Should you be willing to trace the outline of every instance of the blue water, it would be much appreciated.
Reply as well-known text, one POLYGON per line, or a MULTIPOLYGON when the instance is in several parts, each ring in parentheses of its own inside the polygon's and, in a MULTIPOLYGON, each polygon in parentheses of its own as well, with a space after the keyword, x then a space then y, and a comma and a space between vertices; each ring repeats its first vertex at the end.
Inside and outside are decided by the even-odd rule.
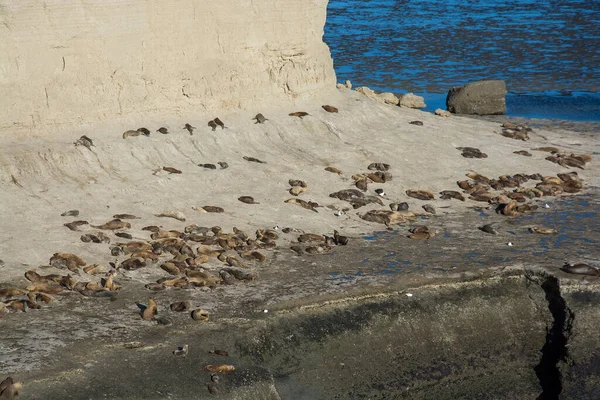
POLYGON ((569 0, 557 1, 511 0, 502 2, 487 0, 330 0, 324 39, 331 49, 338 81, 351 80, 355 86, 368 86, 372 89, 400 93, 412 92, 424 96, 429 109, 445 108, 445 94, 453 86, 481 79, 504 79, 507 84, 507 115, 528 117, 600 121, 600 0, 569 0))

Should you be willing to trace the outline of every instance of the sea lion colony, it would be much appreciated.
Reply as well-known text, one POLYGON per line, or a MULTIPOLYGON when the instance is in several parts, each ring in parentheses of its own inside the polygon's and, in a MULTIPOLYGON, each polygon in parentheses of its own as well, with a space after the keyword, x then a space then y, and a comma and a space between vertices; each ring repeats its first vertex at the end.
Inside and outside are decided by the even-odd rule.
MULTIPOLYGON (((140 229, 149 233, 147 238, 135 238, 128 232, 137 216, 129 214, 115 214, 111 220, 99 225, 80 219, 63 224, 72 231, 93 228, 97 230, 84 233, 79 239, 85 243, 107 245, 111 255, 118 258, 108 266, 87 262, 75 254, 58 252, 50 258, 49 265, 66 272, 55 274, 43 275, 34 270, 26 271, 25 278, 31 283, 23 288, 5 288, 0 290, 0 317, 7 312, 26 312, 52 303, 54 297, 68 292, 98 298, 116 296, 123 285, 117 280, 120 273, 144 268, 159 268, 166 276, 146 284, 149 295, 145 305, 141 304, 139 318, 165 324, 171 323, 170 319, 160 315, 168 308, 173 312, 188 312, 195 321, 208 321, 209 313, 201 309, 193 309, 188 302, 175 302, 169 305, 159 304, 151 297, 151 292, 179 288, 213 287, 258 279, 257 265, 266 261, 269 252, 286 244, 295 254, 327 254, 336 246, 348 244, 349 239, 335 230, 332 235, 308 233, 291 227, 280 229, 260 229, 251 234, 235 228, 229 233, 218 226, 204 227, 192 224, 179 231, 156 226, 146 226, 140 229)), ((439 200, 481 202, 501 215, 511 217, 538 209, 532 200, 567 193, 577 193, 584 189, 583 181, 574 170, 553 176, 544 176, 538 173, 522 173, 491 178, 475 173, 466 174, 467 179, 456 182, 460 191, 449 188, 439 193, 439 200)), ((341 188, 328 196, 347 202, 349 206, 341 209, 331 205, 324 205, 299 197, 310 193, 310 183, 297 179, 289 179, 289 194, 293 196, 283 202, 317 213, 322 209, 335 211, 338 216, 374 203, 378 208, 356 214, 365 221, 383 224, 390 230, 392 225, 411 225, 419 218, 426 220, 437 213, 434 204, 422 204, 425 213, 410 212, 407 203, 387 199, 382 188, 368 194, 371 183, 388 184, 393 181, 392 166, 381 162, 374 162, 366 166, 366 171, 350 175, 355 188, 341 188)), ((532 150, 552 152, 547 159, 564 167, 584 168, 591 159, 588 155, 565 154, 556 148, 538 148, 532 150)), ((433 238, 438 233, 425 226, 405 226, 409 239, 426 240, 433 238)), ((409 189, 405 196, 428 202, 435 201, 435 194, 425 190, 409 189)), ((578 265, 562 269, 567 272, 600 276, 597 267, 578 265)), ((460 147, 463 157, 485 159, 488 155, 473 147, 460 147)), ((146 127, 122 133, 124 139, 151 134, 146 127)), ((522 132, 521 140, 531 129, 504 123, 504 132, 522 132)), ((215 204, 193 208, 201 212, 222 213, 227 211, 215 204)), ((167 211, 154 215, 186 221, 185 215, 178 211, 167 211)), ((253 207, 262 205, 251 196, 241 193, 238 200, 253 207)), ((555 234, 556 229, 532 226, 529 232, 539 234, 555 234)), ((217 117, 209 122, 208 127, 225 129, 224 123, 217 117)), ((90 138, 83 136, 75 144, 90 148, 93 144, 90 138)), ((489 234, 497 234, 497 230, 489 224, 477 229, 489 234)), ((329 165, 325 170, 343 177, 344 171, 329 165)), ((251 163, 264 164, 268 162, 244 155, 243 159, 251 163)), ((159 170, 174 174, 182 174, 181 170, 166 166, 159 170)), ((63 212, 63 217, 79 217, 79 210, 63 212)), ((305 112, 292 112, 289 116, 301 118, 311 115, 305 112)), ((260 125, 268 121, 261 113, 254 118, 260 125)), ((324 111, 336 113, 340 111, 332 106, 323 106, 324 111)), ((192 134, 196 128, 187 123, 182 128, 192 134)), ((203 168, 216 169, 215 164, 199 164, 203 168)), ((171 134, 166 127, 156 130, 162 134, 171 134)), ((226 162, 218 162, 222 169, 229 167, 226 162)), ((516 154, 526 155, 524 151, 516 154)))

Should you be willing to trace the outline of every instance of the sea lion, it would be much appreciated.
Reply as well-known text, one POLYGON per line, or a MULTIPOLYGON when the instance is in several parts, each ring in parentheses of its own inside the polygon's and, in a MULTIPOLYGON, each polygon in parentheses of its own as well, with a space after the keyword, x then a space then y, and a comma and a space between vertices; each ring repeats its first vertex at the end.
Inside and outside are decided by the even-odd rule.
POLYGON ((215 121, 214 120, 210 120, 212 121, 209 121, 207 125, 212 128, 212 131, 215 131, 217 127, 217 125, 215 121))
POLYGON ((167 134, 169 133, 167 128, 165 127, 161 127, 156 131, 162 134, 167 134))
POLYGON ((363 178, 358 179, 355 181, 355 185, 356 187, 364 192, 366 192, 368 189, 368 182, 367 178, 363 177, 363 178))
POLYGON ((214 206, 207 205, 209 206, 205 206, 201 207, 207 212, 212 213, 223 213, 224 211, 224 210, 222 207, 214 206))
POLYGON ((421 200, 430 200, 434 199, 434 195, 430 192, 421 190, 407 190, 406 193, 409 197, 415 198, 421 200))
POLYGON ((385 196, 385 193, 383 189, 379 188, 375 190, 375 193, 380 196, 385 196))
POLYGON ((219 118, 216 118, 212 121, 214 121, 214 123, 223 129, 225 129, 225 125, 224 124, 219 118))
POLYGON ((133 238, 131 234, 124 232, 116 232, 115 235, 119 237, 127 239, 131 239, 133 238))
POLYGON ((221 169, 225 169, 229 167, 228 163, 226 162, 218 162, 218 163, 221 168, 221 169))
POLYGON ((479 149, 471 147, 457 147, 457 150, 462 151, 461 155, 466 158, 486 158, 488 157, 486 153, 481 152, 479 149))
POLYGON ((540 147, 532 149, 533 150, 545 152, 554 153, 552 154, 561 153, 561 150, 556 147, 547 146, 545 147, 540 147))
POLYGON ((573 264, 566 263, 563 267, 559 268, 564 272, 574 274, 594 276, 600 276, 600 268, 587 264, 583 263, 579 263, 573 264))
POLYGON ((235 366, 231 365, 205 365, 204 370, 208 372, 221 373, 226 373, 231 372, 236 370, 235 366))
POLYGON ((184 126, 184 129, 188 130, 188 131, 192 136, 193 132, 196 128, 192 126, 188 123, 187 122, 184 126))
POLYGON ((435 209, 432 205, 428 204, 426 204, 421 207, 425 210, 425 211, 431 214, 436 214, 436 210, 435 209))
POLYGON ((138 128, 137 131, 138 131, 145 135, 145 136, 149 136, 151 132, 150 131, 150 130, 144 127, 140 127, 142 128, 138 128))
POLYGON ((370 170, 384 171, 388 171, 390 167, 390 165, 385 163, 372 163, 366 168, 370 170))
POLYGON ((76 141, 74 143, 75 146, 83 146, 91 150, 91 147, 94 146, 92 139, 91 139, 85 135, 83 135, 76 141))
MULTIPOLYGON (((204 322, 209 320, 209 314, 207 311, 200 309, 196 309, 191 312, 191 318, 194 320, 198 321, 202 321, 204 322)), ((215 372, 219 372, 217 371, 212 371, 215 372)))
POLYGON ((85 234, 80 237, 81 241, 84 242, 102 243, 106 243, 110 244, 110 238, 102 232, 98 232, 94 234, 85 234))
POLYGON ((170 211, 165 211, 159 214, 154 214, 155 216, 160 217, 164 217, 173 218, 178 220, 184 222, 186 219, 185 215, 182 212, 178 211, 174 211, 168 210, 170 211))
POLYGON ((491 225, 493 224, 486 224, 484 225, 478 228, 478 229, 486 233, 491 234, 498 234, 497 230, 491 225))
POLYGON ((440 192, 440 199, 447 200, 452 199, 456 199, 461 201, 465 201, 466 200, 464 196, 460 193, 456 191, 446 190, 440 192))
POLYGON ((294 186, 288 190, 291 195, 297 196, 307 191, 306 187, 298 186, 294 186))
POLYGON ((98 226, 90 225, 94 228, 106 230, 111 230, 126 229, 131 228, 131 224, 127 222, 122 221, 119 219, 114 219, 104 224, 98 226))
POLYGON ((199 167, 202 167, 207 169, 211 169, 215 170, 217 165, 209 163, 204 163, 206 164, 198 164, 199 167))
POLYGON ((288 182, 290 186, 294 187, 295 186, 299 186, 305 188, 307 187, 307 185, 305 181, 294 179, 290 179, 288 182))
POLYGON ((245 156, 244 155, 243 159, 250 162, 262 163, 266 164, 266 162, 253 157, 245 156))
POLYGON ((157 313, 157 303, 153 298, 149 298, 148 301, 148 306, 146 306, 140 314, 143 320, 154 320, 157 313))
POLYGON ((330 105, 322 105, 322 108, 326 111, 330 113, 338 113, 339 109, 335 107, 330 105))
POLYGON ((165 165, 162 169, 165 171, 170 173, 171 174, 182 174, 182 171, 172 167, 165 167, 165 165))
POLYGON ((156 226, 147 226, 140 229, 142 230, 154 232, 158 232, 160 229, 160 227, 156 226))
POLYGON ((62 213, 61 216, 73 216, 75 217, 79 215, 79 210, 73 209, 75 210, 70 210, 62 213))
POLYGON ((22 382, 13 382, 11 377, 4 380, 0 385, 5 386, 0 393, 0 399, 7 399, 5 400, 13 399, 19 395, 19 390, 23 387, 24 383, 22 382))
POLYGON ((249 196, 241 196, 237 199, 241 202, 248 204, 261 204, 257 202, 256 203, 253 197, 249 196))
POLYGON ((131 214, 116 214, 112 216, 114 217, 112 218, 117 219, 141 219, 141 218, 131 214))
POLYGON ((87 221, 79 220, 68 223, 65 223, 64 226, 68 227, 70 230, 75 231, 79 231, 78 227, 80 226, 89 224, 87 221))
POLYGON ((129 137, 133 137, 143 135, 144 133, 138 130, 128 130, 122 134, 122 137, 123 139, 127 139, 129 137))
POLYGON ((331 166, 327 167, 326 166, 325 171, 326 171, 338 174, 338 175, 342 175, 342 171, 334 167, 329 167, 331 166))
POLYGON ((350 199, 359 198, 363 198, 365 195, 360 191, 356 189, 346 189, 340 191, 329 194, 329 197, 336 198, 340 199, 341 200, 349 201, 350 199))
POLYGON ((544 227, 531 227, 528 229, 530 233, 545 234, 557 234, 558 232, 558 230, 550 228, 544 227))
POLYGON ((334 237, 333 235, 334 242, 336 245, 340 245, 344 246, 347 245, 349 240, 347 236, 340 235, 337 230, 334 230, 334 237))
POLYGON ((268 120, 262 115, 264 114, 259 113, 252 119, 257 121, 254 123, 257 124, 262 124, 266 121, 268 120))
POLYGON ((290 116, 297 117, 301 119, 303 119, 304 116, 308 116, 309 114, 307 112, 303 112, 302 111, 298 112, 293 112, 288 115, 290 116))
POLYGON ((136 270, 142 268, 146 266, 146 263, 144 259, 140 257, 135 257, 127 259, 120 263, 120 268, 122 268, 125 270, 136 270))
POLYGON ((518 151, 514 151, 513 154, 515 154, 530 157, 532 156, 532 154, 525 150, 522 150, 518 151))
POLYGON ((317 213, 319 212, 314 208, 319 205, 318 204, 313 202, 308 202, 301 199, 293 198, 284 201, 285 203, 294 204, 306 209, 313 211, 317 213))
POLYGON ((418 126, 422 126, 424 125, 422 121, 414 120, 416 121, 411 121, 408 123, 414 125, 418 126))
POLYGON ((86 265, 86 262, 81 258, 74 254, 70 253, 63 253, 59 252, 55 254, 50 258, 49 263, 52 266, 61 269, 67 268, 71 271, 76 271, 78 267, 86 265))
POLYGON ((426 227, 423 227, 427 229, 421 230, 413 230, 413 231, 410 235, 406 236, 411 239, 420 240, 426 240, 431 238, 435 236, 437 232, 431 231, 426 227))

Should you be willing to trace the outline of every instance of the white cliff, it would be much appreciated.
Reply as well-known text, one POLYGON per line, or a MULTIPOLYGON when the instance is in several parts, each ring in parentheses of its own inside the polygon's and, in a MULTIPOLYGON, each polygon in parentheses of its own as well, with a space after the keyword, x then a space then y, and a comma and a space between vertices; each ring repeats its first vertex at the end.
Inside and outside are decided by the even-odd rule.
POLYGON ((205 112, 289 105, 306 100, 317 100, 335 89, 335 76, 329 50, 322 40, 328 0, 93 0, 0 0, 0 114, 0 132, 41 131, 69 126, 74 127, 123 118, 139 119, 147 115, 187 116, 205 112))

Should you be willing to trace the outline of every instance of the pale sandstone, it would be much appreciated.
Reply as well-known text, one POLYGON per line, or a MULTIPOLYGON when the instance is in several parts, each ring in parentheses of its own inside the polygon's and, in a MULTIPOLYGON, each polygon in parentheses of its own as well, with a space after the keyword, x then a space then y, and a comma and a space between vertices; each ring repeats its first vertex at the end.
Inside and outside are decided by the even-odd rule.
POLYGON ((77 0, 0 0, 0 93, 0 132, 33 131, 46 134, 53 129, 119 119, 137 122, 149 114, 191 116, 199 113, 239 109, 266 109, 275 105, 289 105, 308 100, 318 101, 335 90, 335 75, 328 47, 322 40, 327 0, 258 0, 252 1, 146 0, 81 1, 77 0))

